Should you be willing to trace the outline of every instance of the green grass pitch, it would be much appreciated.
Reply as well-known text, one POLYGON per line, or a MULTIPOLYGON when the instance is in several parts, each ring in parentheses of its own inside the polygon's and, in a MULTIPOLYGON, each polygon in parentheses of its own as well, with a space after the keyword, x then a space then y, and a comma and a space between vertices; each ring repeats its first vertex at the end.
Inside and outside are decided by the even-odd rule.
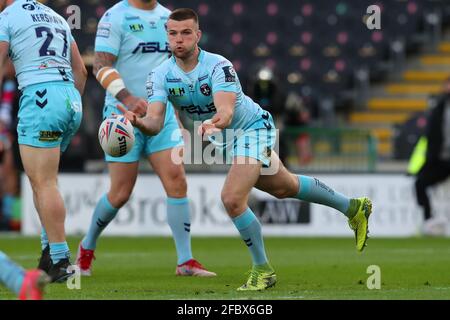
MULTIPOLYGON (((50 284, 46 290, 46 299, 450 299, 450 238, 369 239, 368 248, 361 254, 357 253, 352 238, 284 238, 266 237, 266 246, 269 258, 277 273, 278 282, 275 287, 264 292, 240 293, 235 290, 245 282, 250 263, 250 256, 245 245, 238 237, 224 238, 193 238, 192 244, 195 257, 208 268, 218 273, 217 278, 178 277, 174 276, 176 257, 172 238, 138 237, 102 237, 99 242, 92 277, 81 277, 81 290, 68 290, 66 284, 50 284), (369 290, 366 285, 369 275, 366 268, 371 265, 378 265, 381 271, 381 289, 369 290)), ((39 238, 0 236, 0 249, 26 268, 36 267, 40 249, 39 238)), ((74 260, 79 238, 70 237, 69 244, 74 260)), ((4 287, 0 285, 0 299, 16 299, 4 287)))

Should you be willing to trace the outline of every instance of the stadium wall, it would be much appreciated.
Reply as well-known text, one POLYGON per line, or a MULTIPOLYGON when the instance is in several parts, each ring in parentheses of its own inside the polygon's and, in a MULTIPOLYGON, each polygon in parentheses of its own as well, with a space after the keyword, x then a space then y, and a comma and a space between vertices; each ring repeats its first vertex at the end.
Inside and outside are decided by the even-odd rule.
MULTIPOLYGON (((370 233, 372 237, 405 237, 417 235, 422 222, 422 214, 416 203, 413 186, 414 178, 403 175, 361 174, 335 174, 331 175, 316 175, 320 180, 347 195, 361 196, 366 194, 372 198, 374 210, 370 223, 370 233)), ((283 236, 354 236, 347 225, 347 219, 340 213, 324 206, 299 202, 295 200, 278 200, 255 189, 251 194, 250 205, 263 223, 264 235, 283 236)), ((166 211, 165 194, 157 175, 139 175, 132 198, 119 212, 116 218, 105 231, 105 235, 115 235, 138 236, 146 235, 165 236, 170 235, 170 230, 166 222, 166 211)), ((225 174, 192 174, 187 177, 192 209, 192 236, 238 236, 237 232, 224 210, 220 200, 221 188, 225 179, 225 174)), ((107 189, 109 184, 108 176, 104 174, 61 174, 59 178, 59 186, 66 204, 67 211, 66 230, 67 234, 76 235, 83 234, 87 231, 96 202, 107 189)), ((22 233, 26 235, 37 235, 41 232, 37 214, 34 208, 31 187, 25 175, 22 179, 23 208, 22 217, 22 233)), ((450 182, 431 190, 431 197, 436 216, 444 216, 450 222, 450 182)), ((450 236, 449 229, 446 236, 450 236)))

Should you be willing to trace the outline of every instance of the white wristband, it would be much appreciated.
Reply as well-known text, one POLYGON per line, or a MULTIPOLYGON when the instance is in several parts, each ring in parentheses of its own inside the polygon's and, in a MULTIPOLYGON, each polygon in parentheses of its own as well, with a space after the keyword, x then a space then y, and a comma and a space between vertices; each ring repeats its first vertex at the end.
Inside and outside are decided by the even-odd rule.
POLYGON ((111 82, 109 86, 108 85, 107 90, 113 97, 117 97, 116 96, 121 90, 126 88, 124 83, 122 79, 120 78, 111 82))

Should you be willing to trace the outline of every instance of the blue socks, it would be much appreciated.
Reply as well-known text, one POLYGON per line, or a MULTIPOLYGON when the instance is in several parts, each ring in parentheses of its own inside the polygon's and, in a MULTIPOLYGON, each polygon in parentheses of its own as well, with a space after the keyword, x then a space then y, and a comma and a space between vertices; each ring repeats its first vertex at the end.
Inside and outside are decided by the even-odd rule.
POLYGON ((119 209, 113 207, 109 201, 106 194, 104 194, 97 204, 91 222, 88 232, 82 241, 82 245, 84 249, 95 250, 98 237, 108 224, 113 220, 117 213, 119 209))
POLYGON ((49 244, 50 248, 50 256, 53 263, 54 264, 58 263, 61 260, 66 258, 70 258, 70 253, 69 248, 67 244, 67 242, 61 242, 59 243, 51 243, 49 244))
POLYGON ((44 227, 42 227, 41 232, 41 244, 42 252, 49 244, 49 243, 46 231, 45 231, 44 227))
POLYGON ((167 220, 172 232, 175 243, 178 258, 177 260, 178 266, 189 260, 192 259, 191 243, 190 238, 190 211, 189 202, 188 198, 173 198, 167 197, 167 220))
POLYGON ((262 237, 261 226, 259 222, 254 214, 250 208, 247 208, 242 214, 232 219, 236 227, 240 233, 242 238, 249 249, 253 260, 253 265, 259 266, 268 264, 267 256, 266 256, 263 239, 262 237))
POLYGON ((298 175, 300 192, 296 196, 297 199, 302 200, 309 202, 316 203, 328 206, 334 208, 347 216, 354 210, 349 210, 350 206, 350 199, 339 193, 335 191, 317 179, 308 176, 298 175))
POLYGON ((4 253, 0 251, 0 282, 2 283, 12 291, 17 294, 19 294, 25 275, 25 270, 20 267, 10 260, 4 253))
POLYGON ((67 242, 55 243, 49 243, 49 241, 45 230, 42 226, 41 233, 41 244, 42 252, 49 244, 50 250, 50 256, 53 263, 54 264, 58 263, 60 260, 71 257, 70 256, 70 251, 67 242))

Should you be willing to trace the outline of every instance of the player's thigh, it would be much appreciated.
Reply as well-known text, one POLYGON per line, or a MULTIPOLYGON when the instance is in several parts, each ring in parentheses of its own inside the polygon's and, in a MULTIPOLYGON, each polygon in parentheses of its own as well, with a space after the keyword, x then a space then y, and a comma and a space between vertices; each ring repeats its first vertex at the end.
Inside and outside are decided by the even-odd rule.
POLYGON ((239 156, 233 158, 233 163, 227 175, 222 191, 222 199, 224 202, 231 201, 235 201, 246 200, 251 190, 255 185, 258 180, 260 173, 262 165, 261 161, 254 162, 239 156))
POLYGON ((121 195, 127 195, 131 194, 137 179, 139 163, 137 162, 126 163, 120 162, 108 162, 108 168, 110 179, 110 193, 114 195, 120 194, 121 195))
POLYGON ((280 197, 286 197, 295 195, 298 190, 298 181, 297 177, 287 170, 279 158, 278 154, 272 150, 271 157, 271 165, 277 168, 274 174, 260 175, 256 183, 255 187, 261 190, 269 193, 275 196, 280 197))
POLYGON ((174 111, 167 113, 163 128, 158 135, 146 138, 144 151, 150 163, 160 178, 167 194, 170 196, 180 197, 185 196, 186 190, 186 185, 184 167, 182 163, 182 152, 184 144, 180 128, 173 112, 174 111))
POLYGON ((24 169, 32 184, 34 186, 50 182, 56 182, 59 165, 60 155, 60 147, 48 148, 41 148, 24 145, 19 145, 20 153, 24 169))
POLYGON ((167 194, 173 197, 182 197, 186 196, 187 186, 185 172, 183 164, 173 159, 172 158, 174 154, 179 155, 182 150, 183 146, 179 146, 153 153, 148 156, 148 160, 161 181, 167 194))

